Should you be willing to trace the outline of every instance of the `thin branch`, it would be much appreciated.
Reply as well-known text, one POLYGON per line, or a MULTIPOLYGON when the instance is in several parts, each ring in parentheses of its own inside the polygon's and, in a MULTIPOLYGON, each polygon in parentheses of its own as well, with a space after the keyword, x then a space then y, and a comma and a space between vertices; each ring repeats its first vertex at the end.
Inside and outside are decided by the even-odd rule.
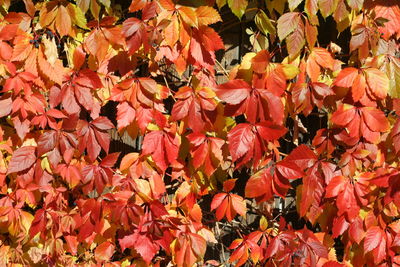
POLYGON ((222 65, 218 60, 215 60, 215 61, 218 66, 222 71, 225 77, 229 79, 229 74, 228 72, 222 65))

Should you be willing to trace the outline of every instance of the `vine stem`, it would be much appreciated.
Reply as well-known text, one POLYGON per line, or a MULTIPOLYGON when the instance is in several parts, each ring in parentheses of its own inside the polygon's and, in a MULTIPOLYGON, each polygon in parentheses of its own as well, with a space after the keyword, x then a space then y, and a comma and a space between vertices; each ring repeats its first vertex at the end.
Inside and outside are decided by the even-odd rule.
POLYGON ((216 63, 223 72, 225 76, 225 77, 229 79, 229 75, 227 71, 217 59, 216 61, 215 59, 216 63))

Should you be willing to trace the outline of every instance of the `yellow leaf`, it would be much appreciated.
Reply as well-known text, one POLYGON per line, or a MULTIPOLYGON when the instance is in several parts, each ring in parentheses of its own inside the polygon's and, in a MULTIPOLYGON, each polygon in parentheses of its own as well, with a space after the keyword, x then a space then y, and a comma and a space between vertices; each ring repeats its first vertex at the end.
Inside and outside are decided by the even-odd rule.
POLYGON ((44 157, 41 162, 41 167, 42 169, 47 171, 48 173, 52 174, 52 170, 51 169, 50 164, 47 157, 44 157))
POLYGON ((183 6, 178 9, 179 10, 179 14, 185 23, 189 25, 189 26, 196 27, 198 26, 198 20, 197 15, 193 8, 184 6, 183 6))
POLYGON ((248 1, 246 0, 227 0, 229 6, 233 13, 240 19, 241 19, 246 10, 248 3, 248 1))
POLYGON ((22 211, 21 214, 20 219, 21 229, 26 233, 28 233, 32 222, 34 218, 34 216, 28 212, 22 211))
POLYGON ((226 0, 216 0, 217 5, 220 10, 223 6, 227 5, 226 4, 226 0))
POLYGON ((297 6, 304 0, 291 0, 289 1, 288 2, 290 11, 292 11, 297 8, 297 6))
POLYGON ((213 24, 222 20, 219 14, 214 8, 207 6, 201 6, 195 10, 198 18, 198 22, 199 26, 213 24))
POLYGON ((260 220, 260 228, 263 232, 264 231, 268 228, 268 222, 265 216, 262 216, 260 220))
POLYGON ((72 23, 84 29, 88 29, 86 25, 87 23, 86 18, 84 14, 81 9, 71 3, 67 5, 67 9, 70 16, 72 20, 72 23))
POLYGON ((394 98, 396 98, 400 97, 400 60, 397 58, 392 58, 392 59, 389 64, 387 64, 386 74, 390 79, 389 91, 389 95, 394 98))
POLYGON ((161 129, 157 126, 157 125, 153 123, 149 123, 147 127, 147 129, 151 131, 156 131, 161 129))
POLYGON ((266 33, 272 34, 276 34, 276 30, 274 26, 272 25, 271 21, 268 17, 263 10, 259 10, 255 18, 255 22, 260 31, 261 31, 266 35, 268 34, 266 33))
POLYGON ((147 180, 139 179, 134 179, 135 189, 140 198, 145 202, 151 201, 151 197, 150 199, 151 194, 151 190, 149 182, 147 180))
POLYGON ((44 35, 43 34, 42 41, 45 47, 44 53, 48 62, 53 66, 54 66, 54 64, 58 58, 58 54, 57 47, 55 40, 55 38, 51 38, 50 40, 44 35))
POLYGON ((291 64, 282 64, 282 68, 285 75, 287 79, 294 79, 299 73, 299 69, 295 66, 291 64))

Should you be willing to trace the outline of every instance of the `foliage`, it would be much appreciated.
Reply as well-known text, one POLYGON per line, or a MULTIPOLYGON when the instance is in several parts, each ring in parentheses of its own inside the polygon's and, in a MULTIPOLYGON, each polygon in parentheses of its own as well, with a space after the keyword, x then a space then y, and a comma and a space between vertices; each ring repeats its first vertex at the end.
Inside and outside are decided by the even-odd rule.
POLYGON ((197 265, 320 266, 400 266, 400 168, 398 158, 400 151, 400 4, 395 0, 276 0, 258 1, 236 0, 177 1, 169 0, 133 0, 129 3, 106 0, 77 0, 21 1, 1 0, 0 49, 0 266, 73 266, 164 266, 170 264, 182 267, 197 265), (238 25, 249 34, 248 51, 237 65, 227 71, 219 61, 226 47, 221 37, 227 29, 238 25), (138 144, 128 150, 115 149, 115 140, 127 136, 138 144))

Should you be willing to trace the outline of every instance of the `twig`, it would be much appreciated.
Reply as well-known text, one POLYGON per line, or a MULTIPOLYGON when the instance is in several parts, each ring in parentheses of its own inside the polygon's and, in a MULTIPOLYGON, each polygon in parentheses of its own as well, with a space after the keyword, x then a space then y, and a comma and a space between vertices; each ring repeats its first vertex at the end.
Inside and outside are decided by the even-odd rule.
POLYGON ((296 114, 296 117, 294 121, 294 129, 293 138, 293 142, 297 147, 298 143, 299 129, 298 121, 298 117, 296 114))
MULTIPOLYGON (((223 242, 220 242, 222 255, 222 258, 225 264, 226 261, 224 247, 223 242)), ((221 232, 220 230, 219 225, 220 224, 216 223, 216 231, 219 237, 221 236, 221 232)))
POLYGON ((227 78, 229 79, 229 75, 227 71, 218 60, 214 60, 216 61, 216 63, 223 72, 223 73, 226 77, 227 78))

